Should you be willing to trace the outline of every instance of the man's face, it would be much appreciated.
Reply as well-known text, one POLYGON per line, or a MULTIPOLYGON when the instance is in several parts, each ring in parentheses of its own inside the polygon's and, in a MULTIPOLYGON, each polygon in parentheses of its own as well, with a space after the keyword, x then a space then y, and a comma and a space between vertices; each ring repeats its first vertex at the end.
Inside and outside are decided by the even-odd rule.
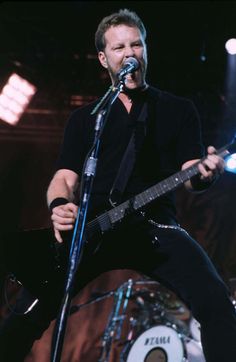
POLYGON ((110 75, 113 84, 117 81, 116 75, 121 68, 127 58, 132 57, 136 58, 140 64, 140 68, 133 73, 126 75, 125 86, 130 89, 134 89, 141 86, 145 84, 145 79, 147 63, 147 56, 146 45, 144 40, 138 28, 125 25, 120 25, 116 26, 113 26, 108 29, 105 34, 105 41, 106 45, 104 51, 100 51, 98 55, 100 61, 103 67, 107 69, 110 75))

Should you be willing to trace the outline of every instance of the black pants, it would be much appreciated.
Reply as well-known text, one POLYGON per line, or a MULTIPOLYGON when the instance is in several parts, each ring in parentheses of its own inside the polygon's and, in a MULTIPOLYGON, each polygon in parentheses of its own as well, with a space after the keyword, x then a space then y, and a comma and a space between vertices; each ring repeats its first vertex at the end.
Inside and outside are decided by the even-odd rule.
MULTIPOLYGON (((104 237, 100 247, 95 254, 88 256, 86 251, 78 272, 75 288, 76 292, 101 273, 113 269, 132 269, 147 275, 156 280, 175 292, 185 302, 201 325, 202 345, 207 362, 232 362, 236 355, 236 313, 230 300, 227 288, 217 273, 213 265, 204 251, 185 231, 177 228, 168 228, 144 225, 146 227, 124 228, 116 232, 109 233, 104 237)), ((22 317, 11 315, 0 331, 1 362, 21 362, 29 351, 35 339, 39 338, 57 313, 56 305, 60 303, 60 298, 53 299, 53 295, 48 294, 28 315, 22 317)))

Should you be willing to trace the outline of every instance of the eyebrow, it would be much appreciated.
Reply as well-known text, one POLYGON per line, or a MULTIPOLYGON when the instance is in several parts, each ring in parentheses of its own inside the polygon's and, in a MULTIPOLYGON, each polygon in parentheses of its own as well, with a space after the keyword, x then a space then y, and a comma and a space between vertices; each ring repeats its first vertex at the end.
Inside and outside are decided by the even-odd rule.
MULTIPOLYGON (((131 42, 131 44, 133 44, 138 43, 143 44, 142 40, 140 39, 141 38, 137 39, 131 42)), ((113 46, 120 46, 125 44, 125 42, 118 42, 113 44, 115 45, 113 46)))

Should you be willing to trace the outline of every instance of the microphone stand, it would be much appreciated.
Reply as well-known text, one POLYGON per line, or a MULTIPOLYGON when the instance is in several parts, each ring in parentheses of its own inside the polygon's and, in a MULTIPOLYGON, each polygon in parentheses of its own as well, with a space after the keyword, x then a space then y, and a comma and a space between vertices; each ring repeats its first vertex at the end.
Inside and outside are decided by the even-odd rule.
POLYGON ((97 114, 95 125, 95 132, 93 145, 85 161, 82 178, 81 197, 80 196, 81 204, 77 216, 75 224, 71 243, 66 282, 64 294, 54 329, 53 333, 51 355, 51 362, 59 362, 62 350, 66 326, 73 290, 73 286, 76 272, 81 261, 85 242, 84 234, 86 223, 87 212, 94 178, 95 176, 101 135, 110 112, 111 107, 114 102, 124 87, 124 78, 118 81, 114 86, 111 86, 99 103, 94 109, 91 114, 97 114))

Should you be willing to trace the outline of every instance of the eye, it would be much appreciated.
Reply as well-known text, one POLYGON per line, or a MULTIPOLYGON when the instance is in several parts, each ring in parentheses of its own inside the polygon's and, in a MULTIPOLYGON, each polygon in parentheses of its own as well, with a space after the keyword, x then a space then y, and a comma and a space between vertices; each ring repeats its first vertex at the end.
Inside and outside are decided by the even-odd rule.
POLYGON ((133 46, 136 47, 142 47, 142 43, 138 42, 139 43, 134 43, 133 46))
POLYGON ((114 50, 118 50, 123 48, 123 45, 118 45, 114 47, 114 50))

